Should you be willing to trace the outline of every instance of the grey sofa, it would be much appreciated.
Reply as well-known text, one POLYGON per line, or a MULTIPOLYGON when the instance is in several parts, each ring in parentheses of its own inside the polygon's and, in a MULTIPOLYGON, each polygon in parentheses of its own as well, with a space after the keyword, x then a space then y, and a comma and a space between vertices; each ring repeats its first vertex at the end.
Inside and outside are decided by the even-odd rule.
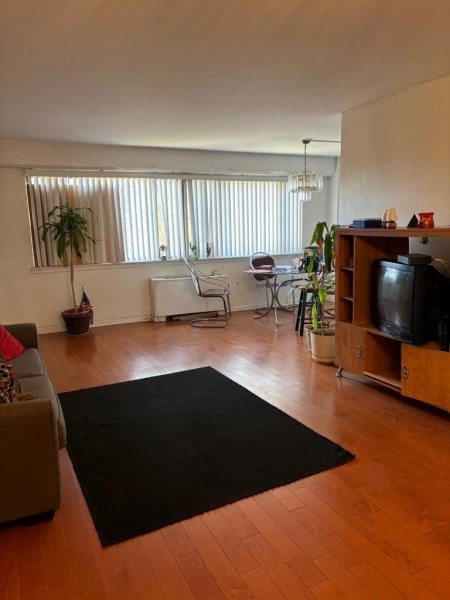
POLYGON ((52 383, 47 374, 39 349, 39 339, 35 323, 19 323, 5 326, 11 334, 25 346, 26 350, 12 361, 13 371, 23 390, 32 394, 34 399, 0 405, 0 523, 28 517, 51 518, 60 505, 60 485, 59 450, 66 446, 66 432, 64 418, 58 398, 52 383))

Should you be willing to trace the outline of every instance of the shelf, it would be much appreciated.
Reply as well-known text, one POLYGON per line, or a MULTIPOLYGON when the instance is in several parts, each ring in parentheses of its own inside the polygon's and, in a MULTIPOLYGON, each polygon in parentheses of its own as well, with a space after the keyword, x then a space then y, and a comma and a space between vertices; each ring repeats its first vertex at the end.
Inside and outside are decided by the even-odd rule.
POLYGON ((395 238, 428 237, 450 237, 450 227, 420 228, 413 228, 399 227, 394 229, 376 228, 367 229, 363 228, 341 227, 337 231, 340 235, 349 236, 380 237, 378 238, 395 238))
POLYGON ((373 373, 366 371, 364 371, 363 375, 395 391, 401 391, 401 384, 400 380, 388 377, 385 377, 378 374, 373 373))
POLYGON ((419 228, 375 229, 341 228, 336 229, 336 364, 344 369, 362 376, 371 381, 407 396, 450 411, 450 353, 440 351, 440 340, 421 346, 412 346, 379 330, 371 323, 372 287, 372 269, 375 260, 385 258, 396 259, 398 255, 408 253, 411 238, 446 238, 450 243, 450 227, 426 229, 419 228))

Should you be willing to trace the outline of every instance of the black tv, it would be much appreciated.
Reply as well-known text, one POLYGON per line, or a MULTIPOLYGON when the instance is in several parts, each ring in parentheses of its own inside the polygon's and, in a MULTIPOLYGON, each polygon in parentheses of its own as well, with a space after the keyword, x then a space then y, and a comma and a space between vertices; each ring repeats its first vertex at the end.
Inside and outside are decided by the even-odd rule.
POLYGON ((404 342, 416 345, 422 345, 436 338, 438 334, 438 324, 442 310, 440 304, 443 296, 439 288, 441 284, 439 276, 434 266, 421 264, 405 264, 389 259, 376 259, 373 266, 372 313, 372 321, 375 327, 387 334, 404 342))

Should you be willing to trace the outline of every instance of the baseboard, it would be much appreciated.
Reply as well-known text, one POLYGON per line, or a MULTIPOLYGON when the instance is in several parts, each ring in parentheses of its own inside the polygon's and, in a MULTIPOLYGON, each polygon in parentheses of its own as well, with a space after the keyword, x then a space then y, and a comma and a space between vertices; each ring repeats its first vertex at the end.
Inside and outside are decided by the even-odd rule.
MULTIPOLYGON (((152 321, 149 315, 132 316, 109 319, 100 319, 94 312, 94 323, 91 328, 113 325, 117 325, 137 322, 152 321)), ((65 330, 64 324, 60 323, 52 323, 45 325, 37 325, 38 334, 54 333, 59 332, 64 332, 65 330)), ((250 305, 232 306, 232 312, 252 311, 253 310, 264 308, 265 304, 257 305, 254 304, 250 305)))
MULTIPOLYGON (((150 321, 150 317, 148 315, 136 316, 132 316, 120 318, 110 319, 98 319, 94 312, 94 323, 91 328, 113 325, 124 324, 137 322, 150 321)), ((64 324, 57 323, 57 324, 42 325, 38 325, 37 328, 39 334, 51 333, 60 332, 64 332, 65 330, 64 324)))

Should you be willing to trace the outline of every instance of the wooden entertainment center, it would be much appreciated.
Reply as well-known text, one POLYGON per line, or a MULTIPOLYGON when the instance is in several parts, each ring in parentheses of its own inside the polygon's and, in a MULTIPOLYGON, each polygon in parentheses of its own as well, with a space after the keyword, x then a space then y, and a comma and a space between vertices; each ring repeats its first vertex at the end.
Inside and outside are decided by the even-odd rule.
POLYGON ((335 362, 339 367, 338 375, 343 369, 348 370, 410 397, 450 411, 450 352, 440 351, 440 340, 430 342, 422 346, 415 346, 391 337, 371 324, 372 263, 377 258, 397 258, 397 254, 409 254, 409 238, 438 237, 450 239, 450 227, 429 229, 417 228, 406 228, 388 229, 338 228, 336 234, 336 340, 335 362))

